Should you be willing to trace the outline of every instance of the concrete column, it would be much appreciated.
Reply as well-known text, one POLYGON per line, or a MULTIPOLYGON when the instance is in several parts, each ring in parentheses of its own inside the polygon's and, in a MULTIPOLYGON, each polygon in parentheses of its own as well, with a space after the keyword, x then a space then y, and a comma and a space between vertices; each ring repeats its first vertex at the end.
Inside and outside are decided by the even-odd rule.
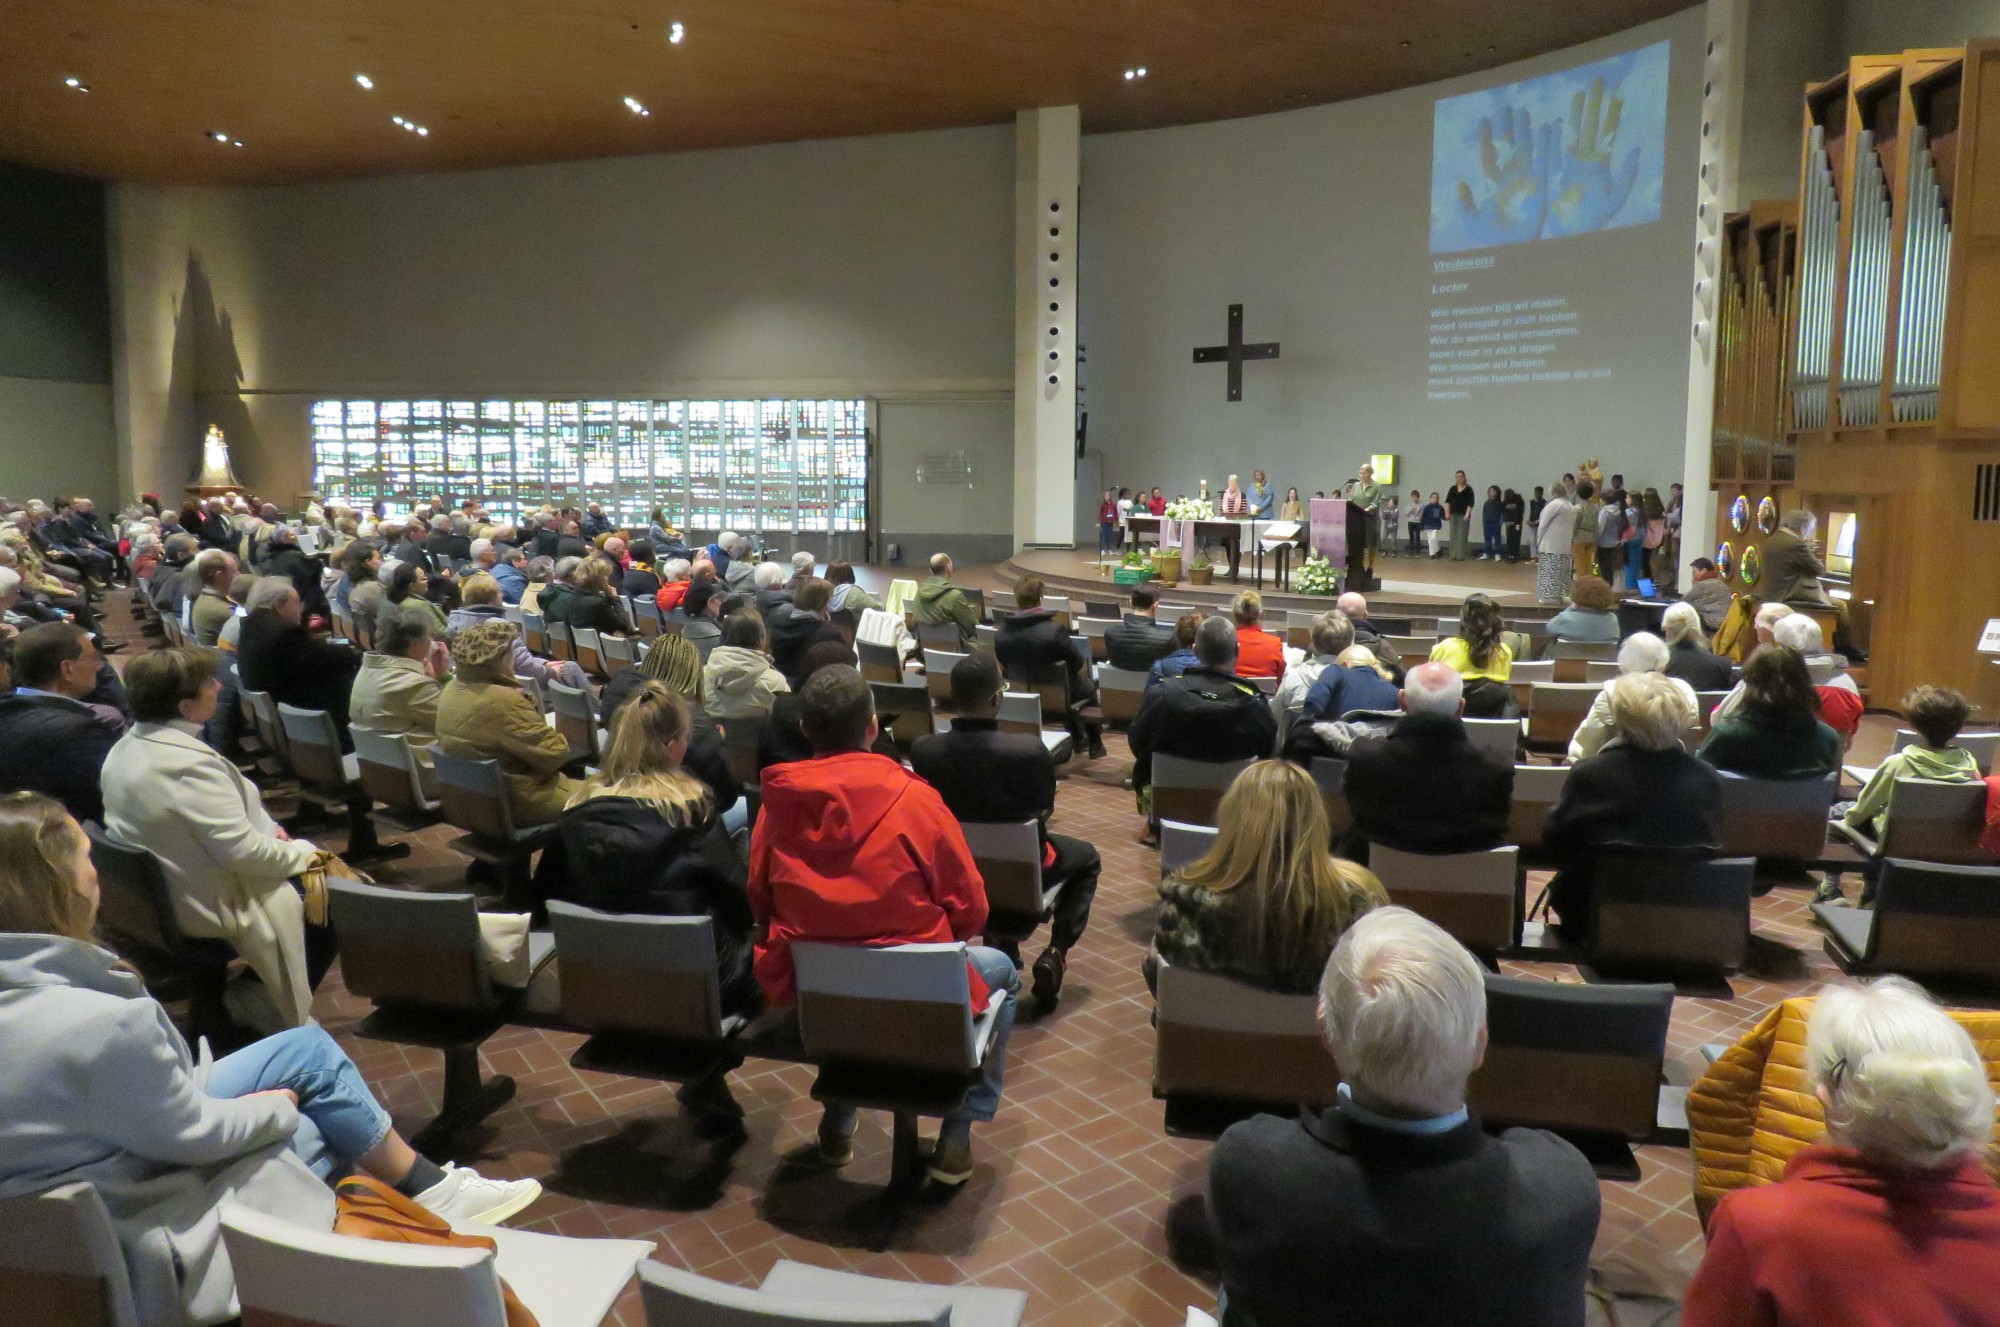
POLYGON ((1688 564, 1696 557, 1711 555, 1715 546, 1712 477, 1712 431, 1716 369, 1716 325, 1723 216, 1736 207, 1749 0, 1708 0, 1702 78, 1699 166, 1683 477, 1684 491, 1680 585, 1692 583, 1688 564))
POLYGON ((1016 128, 1016 297, 1014 422, 1014 539, 1019 546, 1075 546, 1076 258, 1080 115, 1076 105, 1018 112, 1016 128))

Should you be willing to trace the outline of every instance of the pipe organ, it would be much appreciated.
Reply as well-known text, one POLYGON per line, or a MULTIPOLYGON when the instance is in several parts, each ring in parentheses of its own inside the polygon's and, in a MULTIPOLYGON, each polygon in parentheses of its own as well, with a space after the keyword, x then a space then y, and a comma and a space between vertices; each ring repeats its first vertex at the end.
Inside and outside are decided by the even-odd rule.
POLYGON ((1857 637, 1871 637, 1870 705, 1891 707, 1919 681, 1956 686, 1990 713, 2000 712, 2000 672, 1974 649, 1985 619, 2000 617, 2000 504, 1982 501, 1983 477, 2000 473, 2000 41, 1976 41, 1963 48, 1860 57, 1804 94, 1798 198, 1758 203, 1724 221, 1712 459, 1719 545, 1714 555, 1741 594, 1757 596, 1762 543, 1784 509, 1805 506, 1843 539, 1826 587, 1847 606, 1857 637))

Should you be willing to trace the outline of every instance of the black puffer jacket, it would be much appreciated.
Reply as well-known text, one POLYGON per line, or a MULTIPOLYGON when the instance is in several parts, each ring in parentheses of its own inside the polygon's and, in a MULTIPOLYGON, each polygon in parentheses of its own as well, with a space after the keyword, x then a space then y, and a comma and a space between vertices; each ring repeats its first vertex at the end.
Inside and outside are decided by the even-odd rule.
POLYGON ((821 641, 845 642, 845 638, 833 623, 817 614, 800 610, 788 601, 775 606, 767 618, 772 661, 794 690, 801 688, 806 680, 802 672, 804 657, 812 645, 821 641))
POLYGON ((1159 752, 1198 760, 1218 762, 1269 757, 1276 746, 1276 723, 1267 700, 1254 684, 1231 673, 1200 666, 1167 680, 1150 694, 1128 733, 1135 760, 1133 778, 1136 787, 1149 787, 1152 756, 1159 752))
POLYGON ((120 732, 83 703, 58 695, 0 694, 0 792, 33 791, 58 799, 76 820, 102 820, 104 816, 100 779, 105 760, 120 732))
POLYGON ((760 997, 751 968, 753 920, 745 886, 746 872, 731 840, 712 811, 699 824, 675 827, 649 802, 627 797, 602 795, 568 808, 557 823, 566 853, 566 877, 554 897, 605 912, 668 916, 706 916, 713 924, 723 1008, 734 1014, 756 1009, 760 997))

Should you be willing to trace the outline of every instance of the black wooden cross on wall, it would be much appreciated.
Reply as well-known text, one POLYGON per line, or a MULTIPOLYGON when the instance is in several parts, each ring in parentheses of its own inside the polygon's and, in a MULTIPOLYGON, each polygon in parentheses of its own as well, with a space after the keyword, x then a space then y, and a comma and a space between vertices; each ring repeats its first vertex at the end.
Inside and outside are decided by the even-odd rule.
POLYGON ((1280 358, 1280 342, 1245 344, 1243 338, 1243 305, 1233 304, 1228 307, 1228 337, 1226 345, 1194 348, 1193 363, 1226 362, 1228 366, 1227 397, 1228 402, 1240 402, 1242 398, 1242 365, 1247 360, 1275 360, 1280 358))

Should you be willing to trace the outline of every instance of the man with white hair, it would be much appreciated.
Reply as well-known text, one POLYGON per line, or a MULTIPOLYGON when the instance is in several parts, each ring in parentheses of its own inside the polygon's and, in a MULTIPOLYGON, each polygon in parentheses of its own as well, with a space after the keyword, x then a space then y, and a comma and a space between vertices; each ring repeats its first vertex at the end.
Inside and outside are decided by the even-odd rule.
POLYGON ((800 550, 794 552, 791 558, 792 573, 790 587, 795 592, 807 580, 813 577, 816 564, 815 556, 810 551, 800 550))
POLYGON ((1369 612, 1366 598, 1359 592, 1347 591, 1337 598, 1335 607, 1348 618, 1354 633, 1353 643, 1367 647, 1374 653, 1381 640, 1381 634, 1369 619, 1369 612))
POLYGON ((1213 1149, 1208 1203, 1219 1246, 1227 1322, 1272 1327, 1415 1324, 1492 1327, 1582 1327, 1588 1266, 1602 1200, 1591 1166, 1572 1145, 1543 1130, 1517 1129, 1489 1137, 1466 1108, 1466 1081, 1483 1060, 1487 1042, 1485 976, 1472 956, 1440 928, 1406 909, 1390 906, 1364 913, 1340 938, 1324 972, 1319 1001, 1321 1031, 1342 1078, 1337 1106, 1290 1119, 1263 1114, 1229 1127, 1213 1149))
POLYGON ((1478 851, 1498 846, 1507 825, 1514 771, 1511 761, 1503 762, 1472 746, 1463 722, 1463 680, 1445 663, 1425 663, 1409 671, 1399 697, 1404 715, 1386 736, 1357 739, 1349 750, 1343 789, 1353 811, 1353 822, 1342 849, 1343 854, 1366 865, 1369 844, 1377 841, 1407 853, 1442 854, 1478 851))
MULTIPOLYGON (((1567 754, 1569 761, 1575 762, 1596 754, 1614 734, 1611 712, 1611 682, 1607 682, 1594 699, 1590 710, 1572 737, 1567 754)), ((1617 660, 1620 676, 1629 676, 1644 673, 1663 674, 1671 656, 1666 643, 1658 636, 1645 632, 1638 632, 1626 638, 1620 647, 1617 660)), ((1694 690, 1684 682, 1669 678, 1670 682, 1682 695, 1690 712, 1699 714, 1694 690)))
POLYGON ((1817 520, 1809 510, 1797 509, 1783 513, 1779 529, 1765 539, 1762 550, 1763 571, 1758 593, 1761 598, 1798 607, 1832 608, 1836 613, 1834 648, 1856 662, 1866 662, 1865 656, 1851 638, 1846 605, 1828 595, 1822 579, 1828 574, 1817 554, 1817 520))
POLYGON ((1814 1327, 1940 1327, 1993 1322, 2000 1299, 2000 1193, 1980 1162, 1994 1129, 1995 1105, 1986 1067, 1967 1029, 1908 980, 1886 976, 1864 987, 1827 986, 1814 1001, 1806 1032, 1806 1071, 1827 1123, 1827 1140, 1791 1154, 1781 1181, 1725 1193, 1708 1224, 1706 1253, 1687 1291, 1680 1320, 1684 1327, 1737 1327, 1741 1324, 1810 1324, 1814 1327))
POLYGON ((780 604, 792 602, 793 595, 788 580, 786 566, 768 561, 754 564, 753 581, 755 587, 754 602, 756 610, 768 623, 773 613, 780 604))
POLYGON ((734 534, 726 536, 731 540, 730 557, 726 567, 717 567, 726 587, 732 592, 748 592, 752 590, 754 571, 757 564, 753 561, 754 545, 749 535, 734 534))

